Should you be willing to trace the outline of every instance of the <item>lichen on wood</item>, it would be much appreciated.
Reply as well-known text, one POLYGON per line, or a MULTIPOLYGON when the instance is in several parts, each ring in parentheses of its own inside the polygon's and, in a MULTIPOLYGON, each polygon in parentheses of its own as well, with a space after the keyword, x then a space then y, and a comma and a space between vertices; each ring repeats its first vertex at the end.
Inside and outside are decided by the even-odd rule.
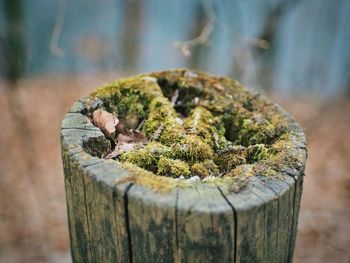
POLYGON ((251 93, 236 81, 228 78, 212 76, 202 72, 181 69, 177 70, 144 74, 110 83, 92 92, 85 101, 85 105, 88 109, 87 114, 90 118, 96 106, 111 113, 125 124, 126 128, 132 131, 138 128, 149 140, 115 156, 118 161, 122 163, 126 170, 134 174, 129 177, 130 181, 161 189, 164 182, 163 187, 167 189, 180 184, 179 182, 195 176, 200 178, 202 183, 232 184, 234 189, 244 186, 245 178, 256 175, 270 177, 277 176, 279 171, 287 167, 299 167, 303 160, 295 149, 294 141, 298 133, 294 131, 289 119, 278 107, 260 95, 251 93))

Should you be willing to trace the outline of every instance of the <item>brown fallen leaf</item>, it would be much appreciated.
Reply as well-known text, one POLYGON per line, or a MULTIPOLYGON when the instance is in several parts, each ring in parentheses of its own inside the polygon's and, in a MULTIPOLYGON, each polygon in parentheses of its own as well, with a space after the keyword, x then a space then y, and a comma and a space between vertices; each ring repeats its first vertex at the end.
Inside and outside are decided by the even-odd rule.
POLYGON ((140 143, 144 144, 148 142, 148 141, 147 137, 142 134, 141 132, 133 130, 129 130, 124 126, 123 122, 119 122, 117 126, 116 127, 117 141, 117 142, 121 141, 126 142, 140 143))
POLYGON ((115 139, 116 126, 118 125, 119 121, 114 115, 106 111, 99 109, 98 109, 93 112, 92 119, 93 124, 100 129, 107 138, 111 139, 115 139))
POLYGON ((119 121, 115 127, 116 136, 118 136, 120 134, 128 136, 131 136, 132 135, 131 131, 126 128, 124 121, 119 121))
POLYGON ((148 142, 148 138, 143 134, 140 132, 136 131, 132 131, 132 134, 133 142, 136 143, 146 144, 148 142))
POLYGON ((124 152, 130 151, 136 147, 140 147, 148 142, 148 138, 139 131, 131 130, 127 129, 124 120, 119 121, 117 117, 110 113, 104 110, 98 109, 93 112, 92 120, 93 124, 99 128, 104 134, 108 138, 114 141, 116 145, 112 152, 108 154, 105 158, 107 159, 111 159, 115 158, 119 155, 124 152))
POLYGON ((129 135, 124 135, 126 134, 119 133, 116 140, 116 145, 113 151, 104 158, 107 159, 114 159, 120 155, 122 153, 130 151, 136 148, 137 147, 141 147, 148 142, 148 139, 141 133, 134 131, 130 131, 128 130, 129 135))
POLYGON ((117 157, 122 153, 130 151, 134 149, 136 145, 135 143, 131 143, 120 141, 116 144, 116 145, 115 149, 104 158, 107 159, 113 159, 117 157))

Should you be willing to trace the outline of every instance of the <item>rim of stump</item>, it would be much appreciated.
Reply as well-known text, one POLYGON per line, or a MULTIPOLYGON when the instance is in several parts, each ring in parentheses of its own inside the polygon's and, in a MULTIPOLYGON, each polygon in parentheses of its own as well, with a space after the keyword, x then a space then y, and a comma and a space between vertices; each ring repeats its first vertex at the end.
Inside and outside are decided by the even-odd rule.
MULTIPOLYGON (((248 177, 248 183, 246 187, 237 192, 232 192, 229 186, 222 184, 217 185, 198 181, 188 187, 176 186, 168 192, 160 192, 148 187, 122 179, 130 176, 130 172, 124 169, 119 161, 100 158, 90 152, 102 150, 98 149, 88 149, 89 143, 94 142, 95 147, 100 144, 103 150, 106 146, 107 140, 99 128, 95 127, 87 117, 87 101, 89 97, 85 97, 74 103, 64 116, 61 127, 61 141, 62 155, 69 155, 71 161, 83 170, 84 176, 88 176, 101 185, 108 191, 112 192, 114 196, 127 196, 141 201, 146 204, 167 209, 191 209, 201 212, 221 213, 233 210, 247 210, 275 200, 295 187, 297 182, 303 179, 307 154, 306 139, 301 127, 288 112, 264 97, 261 98, 271 103, 271 107, 275 107, 284 118, 292 135, 290 140, 291 144, 288 154, 296 154, 301 157, 301 161, 297 167, 285 165, 279 169, 278 176, 270 177, 255 175, 248 177), (232 200, 227 199, 228 194, 232 200), (235 204, 233 209, 232 199, 235 204)), ((176 69, 140 75, 144 76, 157 76, 161 74, 184 74, 188 72, 210 76, 206 73, 187 69, 176 69)), ((249 93, 257 98, 257 94, 249 93)), ((230 78, 220 77, 224 79, 230 78)))

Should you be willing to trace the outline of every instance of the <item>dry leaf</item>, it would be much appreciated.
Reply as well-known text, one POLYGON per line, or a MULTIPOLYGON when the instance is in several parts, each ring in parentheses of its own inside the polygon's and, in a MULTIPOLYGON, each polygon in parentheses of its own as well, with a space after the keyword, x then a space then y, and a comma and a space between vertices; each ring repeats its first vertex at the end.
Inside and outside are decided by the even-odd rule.
POLYGON ((171 98, 171 106, 173 107, 175 106, 179 96, 179 91, 177 88, 171 98))
POLYGON ((130 151, 136 147, 147 143, 148 141, 147 137, 140 132, 127 129, 123 121, 119 121, 117 117, 110 113, 104 110, 98 109, 93 112, 92 120, 93 124, 99 128, 104 134, 108 138, 113 140, 116 144, 115 149, 104 158, 111 159, 115 158, 122 153, 130 151))
POLYGON ((119 141, 116 146, 114 150, 105 157, 105 159, 113 159, 117 157, 119 155, 124 152, 127 152, 133 150, 136 144, 132 143, 122 142, 124 141, 119 141))
POLYGON ((114 139, 115 137, 116 127, 119 122, 118 118, 117 118, 112 114, 106 111, 99 109, 98 109, 93 112, 92 119, 93 124, 100 129, 107 138, 114 139))
POLYGON ((126 134, 119 133, 116 140, 116 146, 114 150, 104 158, 109 159, 113 159, 117 157, 122 153, 127 152, 132 150, 136 147, 140 147, 148 142, 148 139, 141 133, 134 131, 130 131, 128 130, 129 135, 124 135, 126 134))
POLYGON ((120 142, 128 143, 132 143, 133 141, 132 137, 128 135, 125 135, 121 133, 117 136, 117 140, 118 144, 120 142))
POLYGON ((120 121, 120 123, 119 121, 115 127, 116 135, 117 137, 120 134, 130 136, 132 135, 131 131, 128 130, 125 126, 124 122, 122 121, 120 121))

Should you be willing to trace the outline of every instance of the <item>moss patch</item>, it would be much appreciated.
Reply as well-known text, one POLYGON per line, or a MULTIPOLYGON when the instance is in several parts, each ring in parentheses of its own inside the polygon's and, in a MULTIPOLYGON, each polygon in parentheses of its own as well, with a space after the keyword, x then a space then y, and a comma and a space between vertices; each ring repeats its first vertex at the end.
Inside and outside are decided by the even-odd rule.
POLYGON ((295 167, 303 161, 301 156, 294 155, 289 152, 293 147, 293 135, 286 118, 276 106, 260 96, 251 94, 236 81, 228 78, 211 76, 205 73, 183 69, 177 70, 144 74, 110 83, 92 92, 85 102, 91 109, 97 100, 102 102, 100 107, 115 114, 119 119, 124 121, 128 129, 135 129, 142 123, 141 131, 149 140, 148 144, 137 147, 130 151, 121 154, 118 159, 128 171, 134 174, 132 181, 159 189, 160 185, 164 183, 170 186, 178 185, 178 178, 198 176, 203 182, 228 183, 241 185, 248 176, 256 175, 275 176, 283 166, 295 167))

